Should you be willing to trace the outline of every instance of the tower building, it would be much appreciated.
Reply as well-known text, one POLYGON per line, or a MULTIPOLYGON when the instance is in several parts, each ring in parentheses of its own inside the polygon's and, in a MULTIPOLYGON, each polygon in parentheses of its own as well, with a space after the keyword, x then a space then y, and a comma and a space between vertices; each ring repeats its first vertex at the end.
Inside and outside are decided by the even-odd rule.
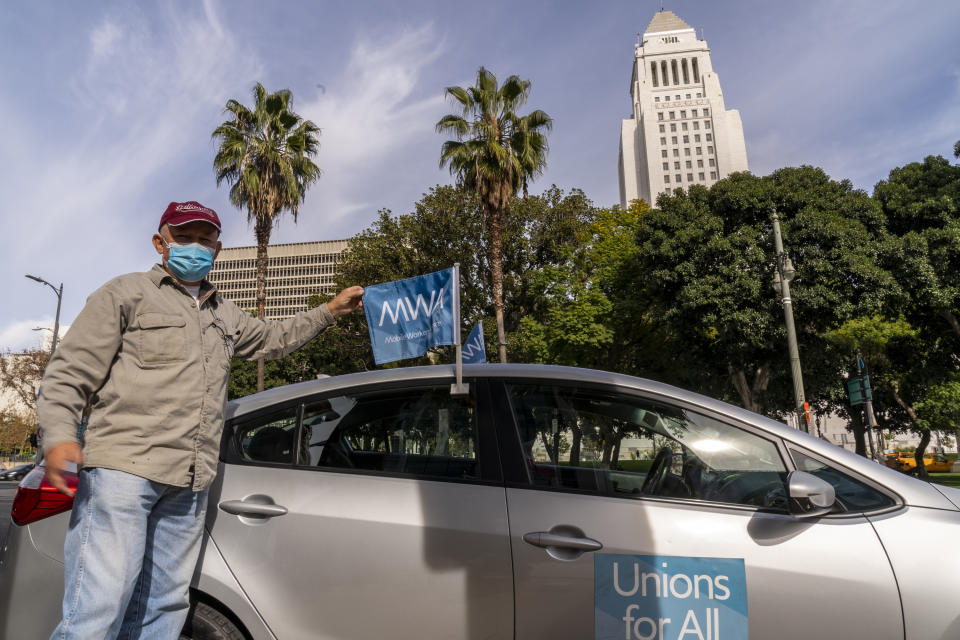
POLYGON ((708 46, 705 40, 697 38, 695 30, 669 10, 656 13, 636 46, 631 79, 632 117, 622 121, 620 144, 619 173, 621 206, 626 207, 631 200, 639 198, 654 206, 659 193, 696 184, 710 185, 731 173, 748 169, 743 130, 739 111, 726 109, 718 77, 713 70, 708 46))

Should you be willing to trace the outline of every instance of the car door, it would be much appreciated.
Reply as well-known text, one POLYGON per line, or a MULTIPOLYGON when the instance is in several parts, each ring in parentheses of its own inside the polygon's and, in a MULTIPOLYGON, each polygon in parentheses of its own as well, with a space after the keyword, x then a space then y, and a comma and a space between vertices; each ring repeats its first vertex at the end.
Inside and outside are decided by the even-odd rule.
MULTIPOLYGON (((515 575, 517 638, 551 638, 729 640, 748 637, 790 639, 853 637, 903 639, 903 622, 895 579, 876 533, 862 514, 852 512, 816 519, 798 519, 787 512, 786 475, 793 466, 782 443, 748 427, 697 412, 666 398, 649 399, 623 391, 519 380, 506 382, 498 392, 504 412, 497 419, 503 447, 515 575), (643 459, 652 448, 658 452, 654 460, 643 459)), ((875 505, 891 507, 894 500, 880 493, 875 505)))
POLYGON ((210 510, 211 538, 255 607, 278 639, 448 639, 513 638, 512 575, 504 490, 492 433, 478 410, 476 383, 468 397, 451 398, 449 380, 442 384, 336 391, 239 419, 228 425, 226 459, 210 510))

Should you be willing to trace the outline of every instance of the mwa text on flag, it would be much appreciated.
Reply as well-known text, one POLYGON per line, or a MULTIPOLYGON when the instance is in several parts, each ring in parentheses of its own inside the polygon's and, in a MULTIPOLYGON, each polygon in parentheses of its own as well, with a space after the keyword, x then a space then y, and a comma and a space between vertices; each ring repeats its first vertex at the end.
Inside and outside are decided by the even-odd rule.
POLYGON ((375 362, 379 364, 421 356, 432 346, 456 344, 455 330, 455 315, 454 268, 416 277, 364 287, 363 304, 368 325, 375 362))
POLYGON ((463 345, 462 350, 462 363, 467 364, 486 363, 485 352, 485 346, 483 332, 482 323, 478 322, 471 331, 463 345))

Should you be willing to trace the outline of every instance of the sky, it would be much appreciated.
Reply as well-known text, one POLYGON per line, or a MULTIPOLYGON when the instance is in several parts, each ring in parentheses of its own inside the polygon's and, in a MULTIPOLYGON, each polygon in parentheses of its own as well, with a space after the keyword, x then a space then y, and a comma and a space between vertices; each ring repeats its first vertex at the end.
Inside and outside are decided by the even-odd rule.
POLYGON ((952 157, 953 143, 960 138, 960 48, 955 44, 960 5, 956 0, 809 0, 801 3, 760 0, 602 0, 598 2, 489 0, 481 4, 448 0, 364 1, 289 0, 283 3, 240 0, 74 3, 63 1, 17 3, 0 13, 0 223, 2 227, 0 350, 40 346, 43 327, 53 327, 57 299, 51 289, 23 277, 30 273, 64 287, 61 323, 70 324, 91 292, 116 275, 149 269, 157 257, 149 241, 168 202, 198 200, 220 212, 225 247, 255 244, 245 214, 228 203, 227 185, 217 187, 211 164, 216 148, 210 137, 231 98, 250 106, 253 83, 292 90, 294 111, 322 128, 316 162, 324 174, 309 190, 297 223, 284 218, 273 233, 272 243, 348 238, 368 227, 382 208, 404 215, 432 185, 451 183, 449 172, 439 166, 440 137, 433 127, 443 115, 456 111, 444 98, 444 87, 471 84, 480 65, 503 78, 515 74, 533 83, 525 110, 544 109, 554 120, 547 171, 530 189, 534 194, 552 185, 582 189, 599 207, 619 203, 617 166, 620 123, 630 115, 629 86, 634 44, 661 5, 704 33, 728 108, 740 110, 751 172, 763 176, 783 166, 813 165, 868 192, 895 167, 933 155, 952 157))

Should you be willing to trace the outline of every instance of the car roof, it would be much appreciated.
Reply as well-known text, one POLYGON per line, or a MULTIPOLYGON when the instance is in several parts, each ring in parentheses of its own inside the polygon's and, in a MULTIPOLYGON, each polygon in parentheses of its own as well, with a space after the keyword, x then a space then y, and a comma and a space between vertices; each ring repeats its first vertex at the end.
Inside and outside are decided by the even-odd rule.
MULTIPOLYGON (((792 442, 886 485, 901 495, 908 504, 938 508, 953 509, 953 505, 939 492, 926 482, 913 478, 812 435, 791 427, 784 423, 707 396, 651 380, 607 371, 554 365, 503 363, 463 365, 463 379, 482 378, 501 378, 551 380, 618 387, 670 400, 675 400, 721 414, 760 428, 788 442, 792 442)), ((226 415, 229 419, 300 398, 347 388, 412 383, 454 383, 456 367, 452 364, 382 369, 322 378, 275 388, 228 402, 226 415)))

